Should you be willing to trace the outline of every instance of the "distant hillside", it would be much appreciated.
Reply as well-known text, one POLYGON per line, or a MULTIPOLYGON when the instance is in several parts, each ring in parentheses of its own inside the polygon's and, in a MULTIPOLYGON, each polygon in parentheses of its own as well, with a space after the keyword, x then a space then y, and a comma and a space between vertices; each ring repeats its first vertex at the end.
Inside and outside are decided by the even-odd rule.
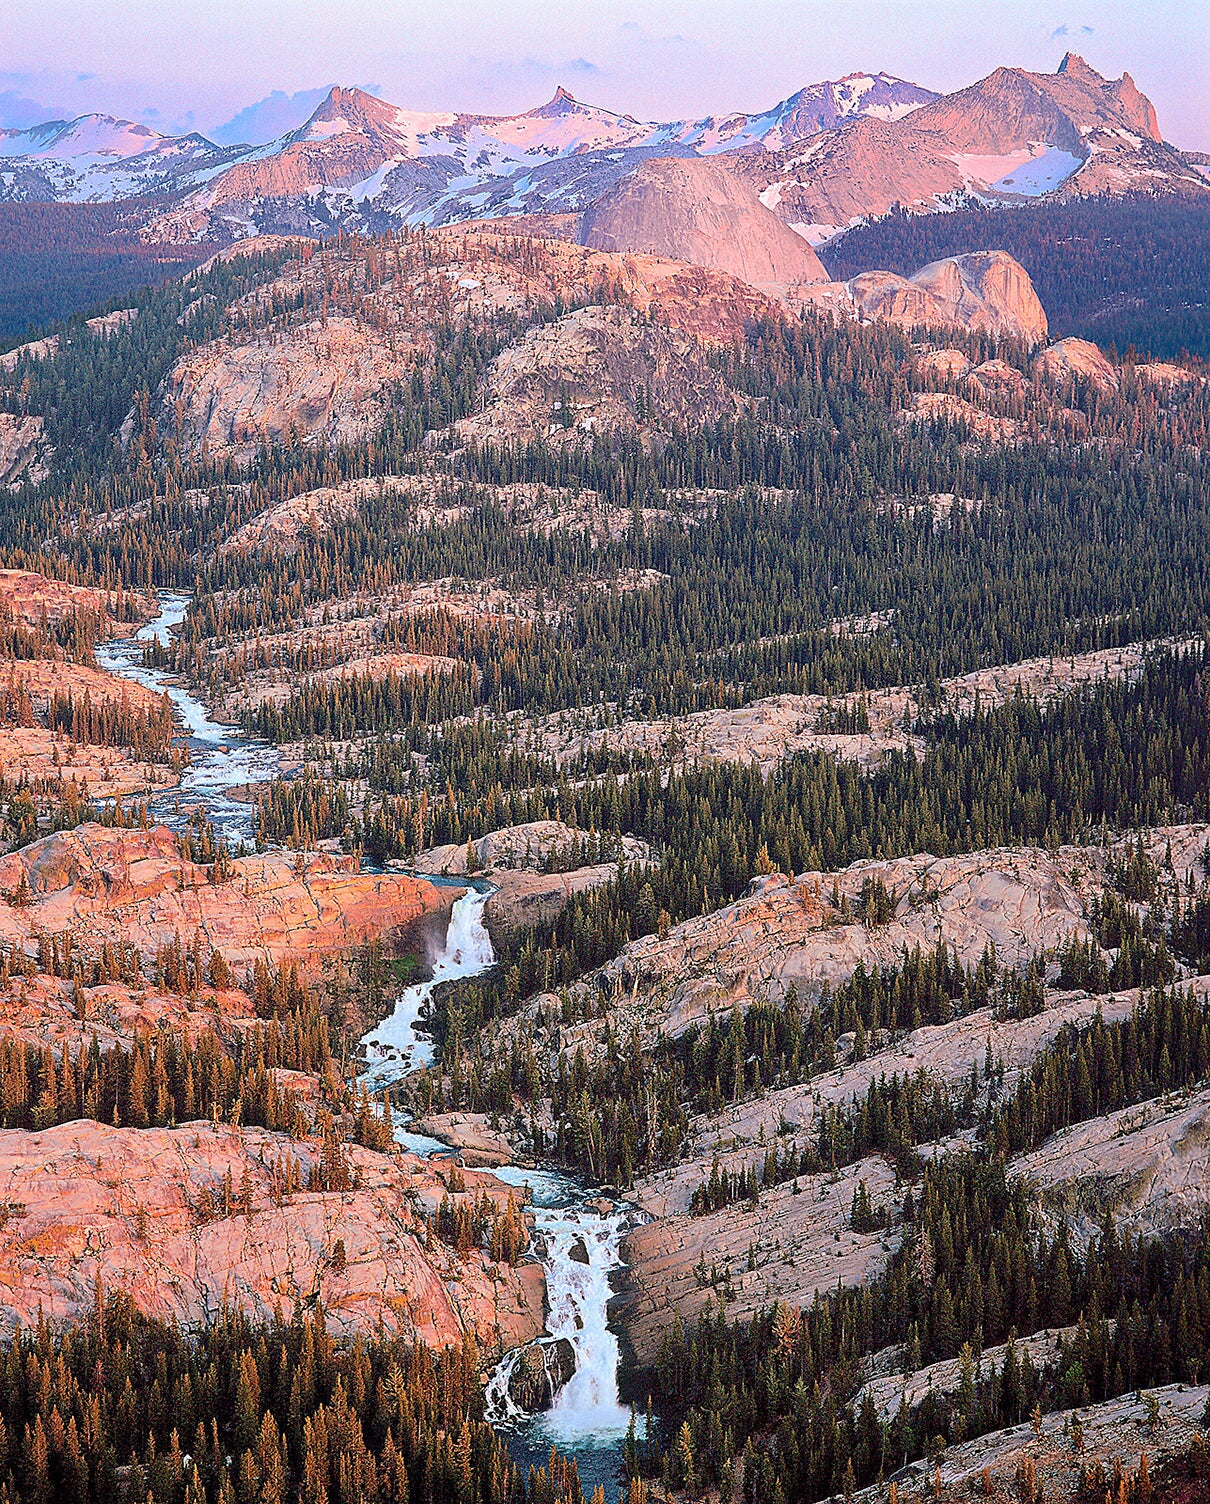
POLYGON ((1026 268, 1047 312, 1053 337, 1072 335, 1123 351, 1131 345, 1158 359, 1177 357, 1183 351, 1210 360, 1210 310, 1205 269, 1210 263, 1210 203, 1137 196, 1123 199, 1095 198, 1046 203, 1010 209, 970 208, 943 215, 910 215, 898 210, 868 225, 855 228, 818 252, 833 279, 846 279, 874 267, 907 275, 921 263, 986 247, 1003 248, 1026 268))
POLYGON ((94 204, 0 204, 0 351, 21 342, 29 331, 143 286, 157 284, 202 262, 215 248, 204 243, 147 246, 138 239, 136 224, 129 224, 132 205, 94 204))

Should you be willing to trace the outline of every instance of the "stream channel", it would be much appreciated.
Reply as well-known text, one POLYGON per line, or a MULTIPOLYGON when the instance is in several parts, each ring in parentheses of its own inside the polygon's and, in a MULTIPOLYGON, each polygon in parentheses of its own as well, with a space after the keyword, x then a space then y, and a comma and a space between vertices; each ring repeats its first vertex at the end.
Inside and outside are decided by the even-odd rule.
MULTIPOLYGON (((523 1469, 546 1462, 552 1446, 576 1458, 586 1498, 600 1482, 608 1500, 616 1500, 618 1469, 631 1413, 618 1399, 619 1341, 606 1320, 612 1277, 622 1266, 621 1245, 634 1214, 620 1208, 602 1216, 591 1204, 595 1194, 580 1181, 553 1170, 505 1166, 490 1172, 509 1185, 524 1189, 535 1223, 534 1251, 545 1268, 548 1296, 547 1332, 537 1340, 545 1358, 564 1340, 574 1352, 575 1370, 544 1414, 530 1415, 516 1408, 507 1384, 521 1351, 508 1354, 488 1377, 487 1412, 523 1469)), ((157 692, 166 692, 183 726, 191 756, 178 788, 151 797, 149 816, 180 831, 199 807, 231 848, 253 843, 252 804, 230 797, 229 789, 270 779, 279 770, 276 749, 245 736, 240 729, 214 722, 201 702, 173 674, 144 665, 144 650, 153 639, 167 642, 169 633, 184 620, 190 596, 162 591, 159 615, 132 637, 97 646, 98 665, 157 692)), ((454 902, 443 948, 431 961, 432 978, 403 989, 391 1014, 363 1037, 367 1086, 380 1091, 433 1060, 433 1048, 423 1029, 429 997, 439 983, 480 975, 494 964, 492 945, 483 918, 490 887, 473 888, 454 902)), ((451 1154, 448 1145, 416 1133, 400 1121, 395 1138, 410 1151, 426 1157, 451 1154)))

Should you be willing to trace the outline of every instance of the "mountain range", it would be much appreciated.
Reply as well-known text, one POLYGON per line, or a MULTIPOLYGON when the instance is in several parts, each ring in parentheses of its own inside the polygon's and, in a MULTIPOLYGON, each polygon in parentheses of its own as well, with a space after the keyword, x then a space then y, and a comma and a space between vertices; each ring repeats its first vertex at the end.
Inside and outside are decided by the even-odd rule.
POLYGON ((778 217, 815 243, 896 203, 921 213, 969 202, 1014 203, 1046 195, 1145 192, 1192 196, 1210 193, 1200 165, 1163 141, 1153 107, 1128 76, 1107 81, 1071 53, 1053 75, 1002 67, 966 89, 944 96, 886 74, 860 74, 808 86, 765 111, 650 123, 580 102, 560 87, 548 103, 515 116, 407 111, 358 89, 333 88, 301 127, 265 145, 221 147, 199 135, 165 137, 145 126, 98 114, 0 134, 0 202, 75 202, 147 197, 154 207, 144 237, 155 242, 231 241, 264 232, 324 233, 524 215, 580 213, 646 159, 721 156, 778 217))

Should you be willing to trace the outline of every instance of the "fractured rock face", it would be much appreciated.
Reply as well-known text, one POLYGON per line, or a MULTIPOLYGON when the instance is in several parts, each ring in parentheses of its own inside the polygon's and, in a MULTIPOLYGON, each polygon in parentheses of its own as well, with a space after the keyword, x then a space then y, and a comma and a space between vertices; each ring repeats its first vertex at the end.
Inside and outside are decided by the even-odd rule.
POLYGON ((383 388, 411 373, 410 352, 404 347, 394 352, 377 339, 372 326, 349 319, 332 318, 324 325, 317 320, 285 341, 214 342, 182 360, 169 376, 167 401, 182 414, 180 437, 188 449, 232 453, 248 459, 262 443, 288 443, 293 436, 321 435, 331 442, 351 442, 373 433, 385 415, 383 388))
POLYGON ((5 412, 0 412, 0 484, 11 484, 23 477, 36 480, 41 472, 37 462, 42 447, 44 420, 39 416, 16 417, 5 412))
POLYGON ((389 945, 411 947, 424 942, 427 927, 437 925, 458 889, 441 889, 399 873, 371 874, 358 872, 356 859, 272 852, 235 860, 228 880, 213 883, 209 870, 183 858, 176 835, 161 825, 148 830, 113 829, 86 823, 73 830, 55 833, 0 859, 0 893, 14 893, 24 875, 33 899, 25 908, 0 905, 0 937, 26 945, 34 935, 70 933, 84 949, 124 940, 152 960, 159 946, 197 935, 204 946, 219 950, 233 967, 245 967, 260 958, 276 966, 295 961, 306 968, 326 955, 349 950, 371 937, 382 937, 389 945))
POLYGON ((743 404, 696 341, 674 329, 648 321, 629 308, 593 305, 528 331, 522 342, 497 356, 488 379, 485 411, 456 425, 462 439, 493 442, 536 434, 559 440, 619 430, 667 432, 673 425, 714 421, 725 414, 737 415, 743 404))
POLYGON ((723 270, 757 287, 780 287, 828 281, 826 272, 808 243, 762 204, 754 192, 714 160, 664 158, 647 161, 603 195, 584 212, 577 237, 582 244, 614 252, 642 252, 723 270))
POLYGON ((476 1249, 463 1257, 438 1240, 428 1249, 415 1207, 445 1192, 424 1162, 349 1146, 346 1151, 355 1185, 344 1192, 299 1191, 282 1198, 274 1193, 274 1168, 288 1155, 300 1164, 304 1185, 322 1150, 320 1139, 295 1139, 263 1130, 200 1122, 175 1128, 119 1129, 84 1119, 36 1133, 0 1131, 0 1168, 9 1213, 0 1226, 0 1331, 37 1321, 40 1310, 53 1325, 81 1318, 94 1302, 97 1285, 126 1290, 148 1315, 189 1324, 214 1319, 225 1300, 261 1321, 323 1301, 331 1331, 349 1337, 378 1330, 440 1346, 458 1342, 469 1329, 488 1352, 529 1342, 543 1330, 543 1284, 540 1266, 498 1264, 476 1249), (224 1185, 244 1188, 243 1205, 224 1204, 224 1185))
POLYGON ((797 289, 796 296, 806 303, 820 309, 884 320, 906 327, 951 326, 1000 335, 1013 335, 1035 344, 1047 338, 1047 318, 1025 269, 1003 250, 971 252, 930 263, 908 278, 881 269, 860 273, 847 283, 797 289))

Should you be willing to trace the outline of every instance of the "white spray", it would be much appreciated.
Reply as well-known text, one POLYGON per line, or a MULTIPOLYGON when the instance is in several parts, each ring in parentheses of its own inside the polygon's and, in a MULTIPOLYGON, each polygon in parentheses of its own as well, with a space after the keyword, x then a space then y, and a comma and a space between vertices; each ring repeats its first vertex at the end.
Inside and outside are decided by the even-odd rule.
POLYGON ((470 890, 453 904, 444 945, 432 962, 432 979, 403 989, 391 1015, 363 1037, 369 1067, 363 1079, 370 1089, 380 1088, 412 1070, 429 1065, 435 1056, 432 1042, 422 1030, 421 1016, 435 988, 440 984, 481 974, 495 962, 490 937, 483 922, 483 912, 489 893, 470 890))

